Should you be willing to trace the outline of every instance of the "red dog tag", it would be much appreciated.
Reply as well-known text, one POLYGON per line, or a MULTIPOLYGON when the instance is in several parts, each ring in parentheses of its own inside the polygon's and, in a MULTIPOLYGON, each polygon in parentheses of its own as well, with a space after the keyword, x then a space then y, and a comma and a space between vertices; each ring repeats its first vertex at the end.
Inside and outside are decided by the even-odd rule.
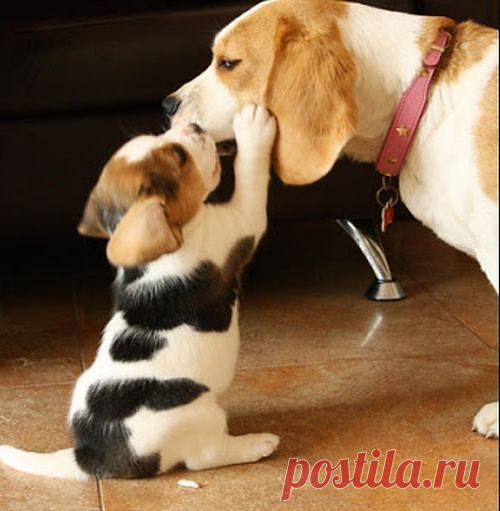
POLYGON ((396 202, 394 198, 390 198, 383 207, 381 211, 381 230, 384 234, 388 227, 393 223, 394 217, 394 207, 396 202))

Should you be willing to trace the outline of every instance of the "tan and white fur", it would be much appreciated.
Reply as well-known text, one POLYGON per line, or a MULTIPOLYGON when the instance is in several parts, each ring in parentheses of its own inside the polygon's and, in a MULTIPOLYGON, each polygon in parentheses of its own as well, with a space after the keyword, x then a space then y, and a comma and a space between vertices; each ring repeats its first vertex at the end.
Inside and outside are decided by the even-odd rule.
POLYGON ((194 470, 255 461, 271 454, 278 446, 278 437, 267 432, 235 436, 228 434, 225 413, 216 398, 228 388, 233 378, 239 343, 238 308, 238 277, 266 229, 266 208, 271 149, 276 131, 275 121, 263 107, 248 105, 235 117, 233 127, 238 145, 238 153, 235 163, 235 192, 229 203, 213 205, 202 202, 219 182, 220 166, 214 141, 194 124, 179 125, 161 136, 143 136, 132 140, 116 153, 105 168, 89 199, 79 229, 82 234, 110 238, 107 247, 108 258, 118 269, 115 285, 115 310, 103 333, 96 359, 76 382, 68 419, 76 446, 52 453, 27 452, 10 446, 0 446, 0 460, 18 470, 45 476, 78 479, 93 477, 147 477, 163 472, 180 463, 194 470))
MULTIPOLYGON (((498 291, 498 31, 472 22, 457 23, 448 18, 411 15, 379 9, 359 4, 324 0, 268 0, 257 5, 233 21, 216 36, 213 46, 213 60, 204 72, 169 97, 176 102, 172 118, 173 124, 187 118, 197 122, 219 141, 233 137, 232 120, 242 103, 252 100, 263 104, 277 117, 279 130, 274 152, 274 165, 282 180, 290 184, 303 184, 315 181, 328 172, 341 154, 366 162, 375 161, 401 95, 422 69, 422 61, 442 28, 451 34, 451 41, 442 58, 431 87, 428 106, 400 175, 401 197, 411 213, 449 244, 477 259, 492 286, 498 291)), ((473 426, 481 435, 498 437, 498 403, 491 403, 483 408, 474 419, 473 426)))

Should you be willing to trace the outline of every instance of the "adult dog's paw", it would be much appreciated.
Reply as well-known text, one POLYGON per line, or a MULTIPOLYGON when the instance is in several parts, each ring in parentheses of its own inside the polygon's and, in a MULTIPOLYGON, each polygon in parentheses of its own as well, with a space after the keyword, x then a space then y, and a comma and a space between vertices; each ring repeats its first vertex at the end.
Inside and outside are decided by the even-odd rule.
POLYGON ((277 448, 280 440, 278 436, 270 433, 256 433, 254 434, 249 434, 245 435, 246 445, 246 458, 250 461, 257 461, 264 457, 270 456, 277 448))
POLYGON ((498 416, 499 406, 498 401, 484 405, 475 417, 473 421, 473 430, 487 438, 498 438, 498 416))
POLYGON ((270 152, 273 145, 277 129, 276 121, 273 116, 269 113, 265 107, 253 104, 248 104, 235 116, 233 126, 236 140, 239 152, 243 151, 247 153, 267 154, 270 152))

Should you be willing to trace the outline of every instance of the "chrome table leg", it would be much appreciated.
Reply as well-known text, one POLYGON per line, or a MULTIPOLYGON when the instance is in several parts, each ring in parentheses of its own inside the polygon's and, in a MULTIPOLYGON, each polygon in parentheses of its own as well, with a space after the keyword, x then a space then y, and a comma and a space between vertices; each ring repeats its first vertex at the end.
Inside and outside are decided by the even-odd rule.
POLYGON ((337 222, 354 241, 357 245, 369 263, 375 275, 376 279, 366 292, 367 298, 378 301, 391 301, 404 299, 406 295, 400 284, 394 277, 389 266, 378 228, 373 220, 365 219, 337 219, 337 222))

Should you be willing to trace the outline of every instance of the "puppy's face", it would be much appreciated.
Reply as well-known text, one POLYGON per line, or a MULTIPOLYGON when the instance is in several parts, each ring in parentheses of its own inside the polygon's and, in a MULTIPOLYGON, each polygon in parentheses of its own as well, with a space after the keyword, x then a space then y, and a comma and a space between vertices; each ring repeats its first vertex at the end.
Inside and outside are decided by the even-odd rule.
POLYGON ((141 136, 131 140, 115 153, 105 167, 87 202, 78 230, 83 235, 108 238, 107 255, 112 265, 129 267, 147 263, 167 253, 175 251, 182 243, 182 227, 193 218, 210 192, 216 188, 220 179, 220 165, 214 141, 195 124, 180 125, 159 136, 141 136))

